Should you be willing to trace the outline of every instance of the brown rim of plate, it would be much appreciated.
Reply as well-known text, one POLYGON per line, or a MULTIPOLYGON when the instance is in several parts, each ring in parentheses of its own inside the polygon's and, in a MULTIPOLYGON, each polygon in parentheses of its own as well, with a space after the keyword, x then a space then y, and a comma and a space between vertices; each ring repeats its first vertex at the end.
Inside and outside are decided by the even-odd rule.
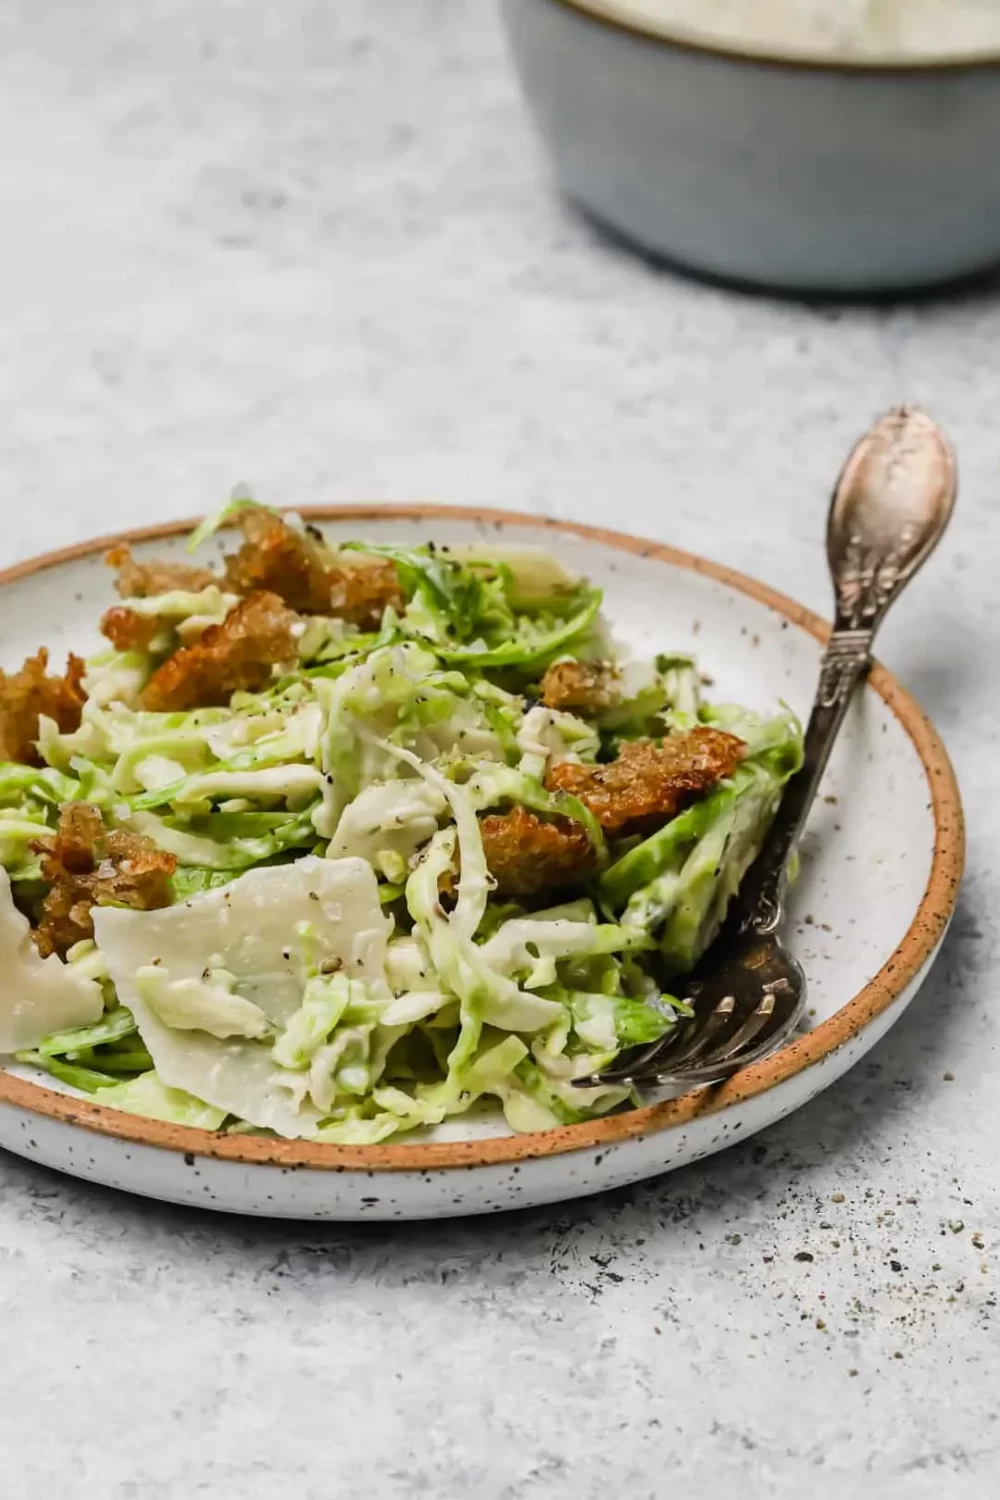
POLYGON ((847 73, 861 76, 878 75, 911 75, 924 76, 1000 68, 1000 52, 977 52, 962 56, 871 58, 791 51, 771 53, 761 48, 745 47, 714 40, 697 32, 625 13, 610 0, 548 0, 551 4, 559 6, 603 27, 641 41, 650 42, 692 55, 791 71, 847 73))
MULTIPOLYGON (((964 821, 956 778, 940 737, 914 700, 885 668, 875 663, 868 680, 909 736, 927 775, 935 826, 934 850, 928 884, 910 926, 892 955, 869 983, 827 1021, 783 1049, 717 1087, 693 1091, 666 1102, 543 1132, 458 1142, 354 1146, 229 1135, 134 1116, 54 1091, 0 1070, 0 1102, 61 1122, 138 1144, 225 1161, 297 1169, 425 1172, 438 1169, 498 1166, 613 1145, 687 1123, 758 1096, 829 1057, 886 1010, 922 972, 940 942, 954 908, 964 861, 964 821)), ((588 525, 493 509, 416 504, 306 507, 301 513, 313 521, 458 520, 494 523, 572 534, 608 548, 654 559, 705 576, 760 603, 823 642, 829 627, 809 610, 763 584, 726 567, 663 544, 588 525)), ((139 544, 184 534, 196 523, 181 521, 124 532, 58 550, 0 571, 0 586, 102 551, 118 543, 139 544)))

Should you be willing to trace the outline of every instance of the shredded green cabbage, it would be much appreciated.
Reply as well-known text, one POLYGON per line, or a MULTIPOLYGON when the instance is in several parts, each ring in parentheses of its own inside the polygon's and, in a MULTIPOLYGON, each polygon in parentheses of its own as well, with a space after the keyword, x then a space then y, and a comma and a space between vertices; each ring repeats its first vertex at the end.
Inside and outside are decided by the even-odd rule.
MULTIPOLYGON (((710 943, 802 757, 801 726, 788 710, 763 718, 739 706, 705 703, 695 662, 667 652, 650 661, 614 661, 597 591, 543 554, 358 543, 335 549, 314 544, 333 571, 363 552, 394 564, 406 604, 385 610, 378 629, 320 615, 302 621, 297 663, 261 688, 188 712, 148 712, 141 691, 164 654, 224 617, 235 598, 220 584, 127 601, 165 626, 149 651, 101 652, 86 665, 87 700, 77 729, 39 722, 39 766, 0 763, 0 940, 14 956, 0 985, 0 1013, 21 1062, 121 1110, 210 1129, 267 1130, 364 1145, 483 1108, 502 1109, 511 1130, 538 1130, 593 1117, 627 1101, 623 1088, 579 1087, 625 1048, 664 1037, 687 1011, 670 990, 710 943), (97 942, 80 942, 63 961, 28 951, 23 913, 37 924, 49 883, 47 859, 64 805, 91 801, 109 829, 127 828, 176 858, 167 912, 116 909, 95 916, 97 942), (703 724, 739 737, 746 753, 733 775, 658 824, 606 829, 588 801, 550 788, 549 771, 564 760, 597 766, 634 738, 658 739, 703 724), (592 855, 550 888, 511 896, 495 886, 481 821, 520 807, 555 829, 583 830, 592 855), (610 663, 615 694, 593 711, 549 707, 541 683, 549 665, 561 660, 610 663), (46 999, 36 1003, 24 994, 44 976, 46 999)), ((238 494, 192 535, 195 548, 255 503, 238 494)))

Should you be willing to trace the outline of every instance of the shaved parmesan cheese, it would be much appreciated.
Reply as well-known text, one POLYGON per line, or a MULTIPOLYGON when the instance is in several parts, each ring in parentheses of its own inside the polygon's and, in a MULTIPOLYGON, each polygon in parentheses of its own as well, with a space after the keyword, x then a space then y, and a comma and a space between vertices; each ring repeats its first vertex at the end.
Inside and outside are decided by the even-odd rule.
POLYGON ((8 873, 0 867, 0 1054, 34 1048, 50 1032, 93 1023, 101 1017, 104 1007, 102 989, 96 981, 54 955, 42 958, 31 940, 29 922, 14 906, 8 873))
POLYGON ((325 964, 339 965, 348 976, 383 985, 386 945, 390 924, 381 913, 374 871, 361 859, 327 860, 309 856, 289 865, 253 869, 229 885, 159 912, 137 912, 108 908, 95 912, 96 938, 123 1003, 130 1007, 161 1081, 255 1125, 292 1137, 312 1134, 321 1116, 301 1086, 305 1076, 274 1062, 269 1038, 215 1037, 203 1030, 182 1030, 168 1023, 144 995, 137 973, 150 966, 162 971, 164 988, 182 981, 204 982, 204 972, 223 968, 233 979, 233 992, 259 1009, 273 1029, 281 1030, 300 1006, 309 976, 325 964))

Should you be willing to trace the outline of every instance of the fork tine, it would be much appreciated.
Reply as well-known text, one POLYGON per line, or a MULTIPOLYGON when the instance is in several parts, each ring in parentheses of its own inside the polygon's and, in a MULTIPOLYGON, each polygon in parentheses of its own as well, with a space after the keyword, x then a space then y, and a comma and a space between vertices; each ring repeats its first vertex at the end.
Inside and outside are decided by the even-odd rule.
POLYGON ((735 1005, 735 998, 727 995, 713 1009, 700 1026, 695 1022, 687 1046, 680 1046, 679 1053, 670 1059, 681 1065, 696 1061, 710 1048, 720 1032, 724 1033, 731 1020, 735 1005))
POLYGON ((614 1084, 630 1085, 640 1081, 654 1078, 665 1061, 678 1066, 695 1061, 730 1020, 734 1004, 732 997, 725 997, 702 1022, 695 1017, 678 1024, 664 1037, 650 1046, 632 1054, 625 1062, 620 1059, 609 1067, 587 1077, 574 1081, 578 1087, 614 1084))
POLYGON ((574 1081, 576 1087, 590 1087, 600 1084, 629 1084, 635 1074, 647 1072, 653 1061, 661 1059, 678 1041, 679 1026, 665 1036, 652 1043, 630 1048, 627 1053, 618 1057, 614 1063, 596 1073, 574 1081))
POLYGON ((577 1087, 591 1087, 597 1084, 627 1084, 638 1074, 647 1074, 652 1064, 672 1054, 683 1036, 687 1035, 695 1023, 691 1020, 678 1024, 663 1037, 652 1043, 630 1048, 626 1054, 619 1055, 614 1063, 594 1074, 574 1081, 577 1087))
POLYGON ((775 1007, 775 1000, 772 993, 764 996, 760 1003, 743 1024, 717 1053, 713 1055, 712 1061, 725 1061, 736 1053, 745 1049, 761 1031, 773 1014, 775 1007))
POLYGON ((749 1045, 760 1033, 769 1017, 761 1017, 751 1037, 744 1037, 743 1045, 738 1051, 728 1050, 727 1055, 710 1057, 706 1060, 675 1069, 669 1068, 645 1072, 635 1080, 635 1087, 647 1085, 686 1087, 717 1082, 759 1061, 781 1047, 798 1026, 804 1009, 804 1005, 788 1016, 756 1046, 749 1045))

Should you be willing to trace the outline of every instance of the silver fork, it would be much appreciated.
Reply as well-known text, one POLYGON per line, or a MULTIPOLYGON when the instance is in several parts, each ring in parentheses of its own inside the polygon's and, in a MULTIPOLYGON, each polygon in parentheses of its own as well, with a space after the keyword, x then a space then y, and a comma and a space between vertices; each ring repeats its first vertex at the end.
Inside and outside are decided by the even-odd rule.
POLYGON ((800 965, 779 939, 788 861, 798 841, 856 686, 869 670, 873 638, 890 606, 937 545, 952 514, 958 487, 952 449, 933 420, 919 409, 903 406, 883 416, 855 446, 837 482, 828 517, 827 554, 836 600, 835 622, 822 660, 817 693, 805 735, 804 764, 789 784, 767 838, 748 874, 722 932, 684 984, 683 995, 695 1012, 659 1042, 622 1053, 609 1068, 576 1082, 583 1088, 606 1082, 633 1085, 696 1085, 720 1080, 774 1052, 798 1026, 805 1008, 806 980, 800 965))

